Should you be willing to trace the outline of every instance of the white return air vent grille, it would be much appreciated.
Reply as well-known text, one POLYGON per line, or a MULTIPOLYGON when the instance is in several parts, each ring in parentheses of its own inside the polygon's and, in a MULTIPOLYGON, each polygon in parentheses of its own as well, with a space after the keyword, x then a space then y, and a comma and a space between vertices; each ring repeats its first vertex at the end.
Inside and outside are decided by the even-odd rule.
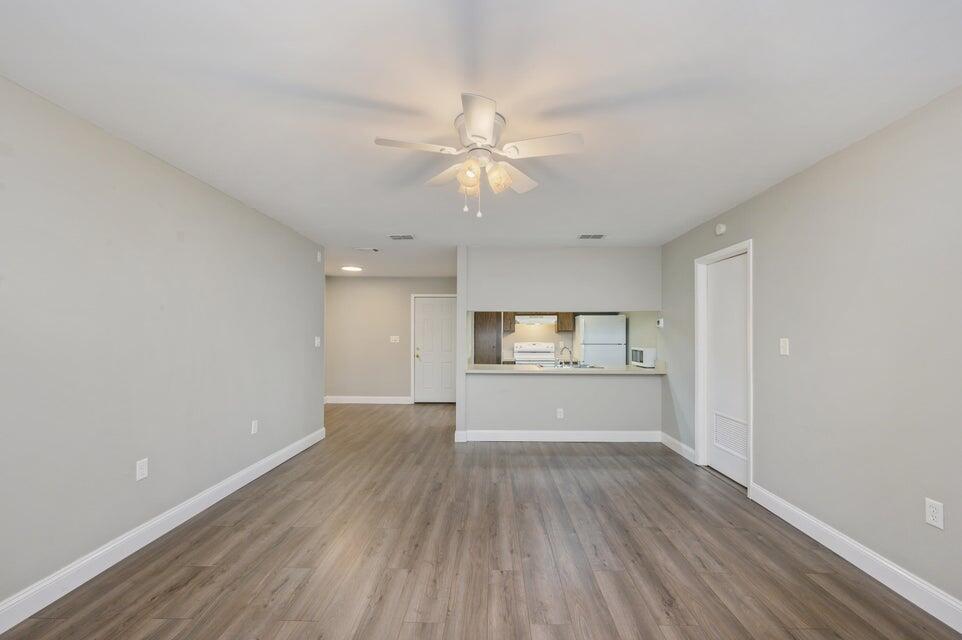
POLYGON ((581 240, 600 240, 604 238, 606 234, 582 234, 577 237, 581 240))
POLYGON ((747 460, 748 450, 748 424, 716 412, 714 416, 714 445, 740 458, 747 460))
POLYGON ((413 240, 414 236, 411 234, 393 234, 388 237, 393 240, 413 240))

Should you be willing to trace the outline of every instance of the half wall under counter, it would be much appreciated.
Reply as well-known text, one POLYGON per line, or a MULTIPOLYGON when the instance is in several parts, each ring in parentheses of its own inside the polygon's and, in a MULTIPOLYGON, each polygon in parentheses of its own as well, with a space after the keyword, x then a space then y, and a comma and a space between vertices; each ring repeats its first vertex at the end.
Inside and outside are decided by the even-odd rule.
POLYGON ((535 365, 486 365, 468 364, 465 385, 465 429, 458 439, 470 441, 613 442, 661 442, 661 400, 664 369, 641 369, 637 367, 594 369, 539 367, 535 365))

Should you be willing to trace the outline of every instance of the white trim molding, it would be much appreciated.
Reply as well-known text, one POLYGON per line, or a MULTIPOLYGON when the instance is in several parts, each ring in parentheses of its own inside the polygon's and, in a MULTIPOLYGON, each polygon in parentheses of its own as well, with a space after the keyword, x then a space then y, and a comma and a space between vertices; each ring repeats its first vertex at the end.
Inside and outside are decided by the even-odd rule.
POLYGON ((454 435, 454 439, 455 443, 461 443, 469 441, 467 437, 467 432, 463 430, 455 430, 454 435))
POLYGON ((693 448, 686 444, 667 434, 662 431, 661 438, 662 444, 691 462, 695 463, 695 452, 693 448))
POLYGON ((132 529, 19 592, 0 602, 0 633, 8 630, 89 580, 265 473, 324 439, 326 429, 322 428, 243 469, 146 522, 132 529))
POLYGON ((539 430, 517 429, 468 429, 466 433, 466 441, 488 442, 493 441, 513 442, 517 441, 526 442, 661 442, 662 433, 658 430, 539 430))
POLYGON ((962 601, 924 580, 773 493, 752 482, 749 487, 749 498, 828 548, 889 588, 957 631, 962 632, 962 601))
POLYGON ((410 396, 325 396, 325 404, 413 404, 413 398, 410 396))

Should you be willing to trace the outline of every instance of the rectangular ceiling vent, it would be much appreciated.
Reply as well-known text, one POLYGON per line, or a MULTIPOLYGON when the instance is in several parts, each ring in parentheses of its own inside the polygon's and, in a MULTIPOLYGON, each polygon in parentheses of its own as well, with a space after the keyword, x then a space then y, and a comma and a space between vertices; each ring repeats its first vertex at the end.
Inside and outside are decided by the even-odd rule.
POLYGON ((372 247, 355 247, 354 250, 362 252, 365 252, 376 253, 380 251, 378 248, 372 247))
POLYGON ((600 240, 604 238, 606 234, 582 234, 577 237, 581 240, 600 240))
POLYGON ((393 240, 413 240, 414 236, 411 234, 393 234, 388 237, 393 240))

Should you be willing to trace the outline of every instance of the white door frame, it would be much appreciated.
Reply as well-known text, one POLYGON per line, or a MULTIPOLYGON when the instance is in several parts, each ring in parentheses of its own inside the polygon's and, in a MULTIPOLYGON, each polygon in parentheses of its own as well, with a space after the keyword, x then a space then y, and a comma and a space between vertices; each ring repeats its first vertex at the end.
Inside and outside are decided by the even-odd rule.
POLYGON ((421 294, 411 294, 410 311, 410 392, 411 403, 415 403, 415 304, 416 298, 423 297, 457 298, 457 294, 431 293, 425 293, 421 294))
POLYGON ((753 240, 748 239, 694 260, 695 283, 695 463, 704 466, 709 463, 708 379, 708 346, 707 342, 708 322, 708 306, 707 302, 708 288, 707 278, 709 265, 744 253, 748 258, 748 411, 749 432, 748 453, 748 486, 752 487, 754 462, 753 443, 754 437, 753 339, 753 240))

